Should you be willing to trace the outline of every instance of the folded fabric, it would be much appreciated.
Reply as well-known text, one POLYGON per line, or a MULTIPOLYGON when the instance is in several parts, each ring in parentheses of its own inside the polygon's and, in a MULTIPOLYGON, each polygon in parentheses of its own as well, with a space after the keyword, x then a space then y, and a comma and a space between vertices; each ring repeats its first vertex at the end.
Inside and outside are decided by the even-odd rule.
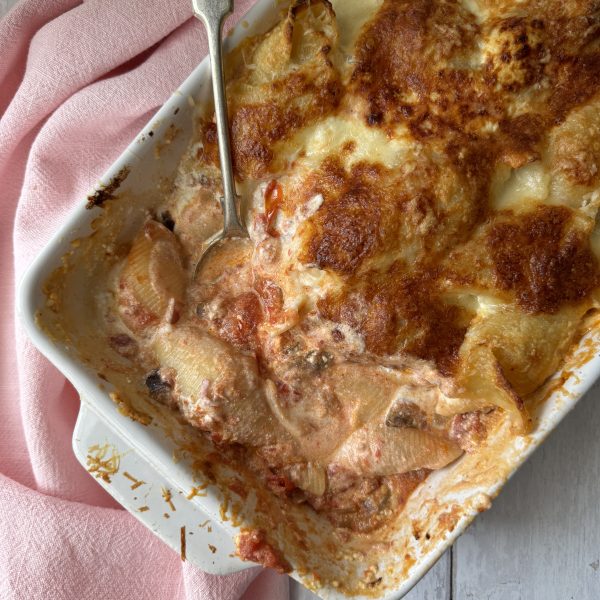
MULTIPOLYGON (((203 26, 191 17, 191 0, 22 0, 0 22, 0 248, 0 339, 2 343, 0 404, 0 598, 55 599, 123 599, 280 600, 288 597, 288 578, 257 568, 222 577, 208 575, 190 566, 114 502, 77 462, 71 450, 71 436, 80 402, 74 389, 32 346, 13 319, 15 283, 67 216, 155 111, 207 53, 203 26)), ((237 0, 232 25, 248 8, 251 0, 237 0)))

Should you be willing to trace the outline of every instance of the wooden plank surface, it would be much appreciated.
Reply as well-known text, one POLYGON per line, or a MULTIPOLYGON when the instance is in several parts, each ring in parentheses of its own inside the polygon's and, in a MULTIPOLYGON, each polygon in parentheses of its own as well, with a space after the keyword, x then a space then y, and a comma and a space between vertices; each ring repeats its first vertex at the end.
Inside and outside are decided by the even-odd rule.
POLYGON ((0 0, 0 18, 6 14, 11 7, 15 4, 16 4, 17 0, 0 0))
POLYGON ((600 386, 596 385, 505 487, 488 512, 478 517, 472 526, 454 545, 453 600, 600 600, 600 386))

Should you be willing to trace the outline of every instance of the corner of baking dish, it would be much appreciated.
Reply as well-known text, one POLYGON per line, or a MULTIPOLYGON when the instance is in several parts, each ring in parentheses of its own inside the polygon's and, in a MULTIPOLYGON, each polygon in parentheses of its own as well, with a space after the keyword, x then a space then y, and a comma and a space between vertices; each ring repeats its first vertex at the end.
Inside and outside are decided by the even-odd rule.
MULTIPOLYGON (((222 524, 218 494, 215 490, 208 490, 202 495, 189 500, 186 495, 194 486, 193 478, 183 465, 167 464, 164 458, 171 457, 172 449, 168 447, 168 440, 161 440, 160 449, 152 434, 136 423, 128 423, 108 396, 108 391, 100 387, 96 373, 80 363, 60 344, 56 343, 39 327, 38 319, 45 300, 43 286, 50 273, 60 265, 61 259, 69 250, 71 242, 89 234, 98 209, 87 210, 83 201, 32 264, 20 282, 17 298, 17 313, 29 337, 38 349, 70 380, 81 395, 81 406, 73 437, 73 450, 83 467, 91 471, 99 451, 104 454, 102 462, 120 463, 119 470, 112 475, 101 468, 100 473, 94 472, 100 484, 121 504, 175 550, 184 553, 187 559, 206 571, 215 574, 226 574, 254 566, 234 556, 234 528, 222 524), (163 455, 162 468, 154 458, 159 452, 163 455), (172 499, 166 503, 164 494, 172 494, 172 499), (136 488, 136 481, 144 482, 136 488)), ((160 138, 173 121, 176 110, 188 102, 194 82, 206 75, 207 66, 204 62, 162 108, 106 173, 94 191, 101 190, 125 168, 134 172, 144 153, 153 149, 147 141, 160 138)))
MULTIPOLYGON (((181 552, 184 543, 186 559, 209 573, 225 574, 256 566, 236 558, 234 542, 236 528, 225 521, 219 491, 210 487, 190 498, 195 482, 185 462, 177 463, 171 458, 175 449, 168 439, 156 440, 154 435, 142 426, 123 417, 95 373, 72 356, 64 346, 56 342, 42 330, 38 321, 45 302, 44 283, 71 248, 72 242, 88 235, 93 231, 93 222, 103 209, 86 207, 86 201, 82 199, 62 226, 31 264, 19 283, 16 301, 16 312, 29 338, 44 356, 71 381, 81 396, 81 406, 73 436, 73 450, 80 462, 116 500, 175 550, 181 552), (118 471, 112 475, 101 468, 99 473, 93 471, 99 452, 103 455, 102 462, 119 463, 118 471), (155 460, 159 453, 163 461, 155 460), (171 494, 169 503, 164 498, 171 494)), ((156 152, 156 145, 172 127, 184 131, 189 128, 194 102, 210 100, 209 64, 206 58, 171 96, 106 172, 90 193, 90 197, 103 190, 117 179, 135 177, 137 168, 152 153, 156 152)), ((270 0, 261 0, 245 16, 243 22, 229 33, 225 43, 225 49, 274 20, 274 10, 284 4, 270 0)), ((169 161, 157 163, 158 177, 171 176, 179 160, 178 156, 169 161)))

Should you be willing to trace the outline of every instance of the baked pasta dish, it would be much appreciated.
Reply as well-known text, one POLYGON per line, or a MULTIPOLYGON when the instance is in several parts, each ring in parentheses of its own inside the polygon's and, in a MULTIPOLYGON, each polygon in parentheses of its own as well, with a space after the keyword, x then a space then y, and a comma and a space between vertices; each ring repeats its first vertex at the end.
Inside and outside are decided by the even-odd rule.
MULTIPOLYGON (((322 515, 338 529, 361 535, 388 524, 426 477, 484 444, 492 423, 510 423, 510 436, 526 435, 531 427, 527 401, 558 368, 585 328, 584 317, 598 306, 600 231, 596 224, 600 197, 600 4, 595 0, 355 0, 295 0, 272 29, 248 40, 227 57, 227 89, 239 209, 251 238, 224 242, 194 274, 204 241, 222 227, 221 186, 215 123, 210 111, 198 110, 193 135, 172 189, 159 208, 151 212, 113 273, 111 346, 143 368, 149 395, 177 411, 224 456, 233 453, 273 495, 322 515)), ((290 566, 255 531, 240 539, 240 555, 284 570, 290 566)))

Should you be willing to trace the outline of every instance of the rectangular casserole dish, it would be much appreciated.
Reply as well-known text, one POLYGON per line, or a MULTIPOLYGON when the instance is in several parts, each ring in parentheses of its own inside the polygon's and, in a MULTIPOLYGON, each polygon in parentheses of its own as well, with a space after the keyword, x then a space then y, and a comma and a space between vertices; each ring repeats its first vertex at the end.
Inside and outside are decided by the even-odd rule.
MULTIPOLYGON (((236 558, 234 540, 241 526, 273 524, 266 515, 279 515, 277 501, 250 493, 246 499, 232 492, 237 475, 222 468, 213 482, 199 474, 198 464, 209 450, 200 444, 191 430, 172 414, 146 402, 144 394, 107 348, 98 348, 95 324, 101 306, 95 299, 107 274, 100 246, 108 253, 131 240, 143 218, 143 209, 158 205, 174 174, 189 139, 194 105, 210 102, 210 75, 206 59, 185 81, 103 177, 90 196, 96 206, 87 211, 84 200, 30 268, 19 288, 18 312, 31 339, 45 356, 73 383, 83 398, 73 446, 80 461, 119 502, 183 556, 207 572, 224 575, 253 565, 236 558), (127 400, 120 394, 127 389, 127 400)), ((480 511, 487 509, 506 481, 577 402, 600 375, 598 323, 594 321, 559 373, 539 390, 531 406, 533 429, 531 435, 512 438, 497 430, 482 449, 431 475, 412 495, 394 527, 392 542, 361 549, 361 542, 349 538, 342 547, 330 537, 331 529, 321 519, 300 509, 280 520, 272 534, 296 570, 291 575, 324 598, 346 598, 343 587, 359 597, 401 598, 413 587, 480 511)), ((276 22, 284 3, 260 0, 226 41, 231 48, 250 35, 265 31, 276 22)))

